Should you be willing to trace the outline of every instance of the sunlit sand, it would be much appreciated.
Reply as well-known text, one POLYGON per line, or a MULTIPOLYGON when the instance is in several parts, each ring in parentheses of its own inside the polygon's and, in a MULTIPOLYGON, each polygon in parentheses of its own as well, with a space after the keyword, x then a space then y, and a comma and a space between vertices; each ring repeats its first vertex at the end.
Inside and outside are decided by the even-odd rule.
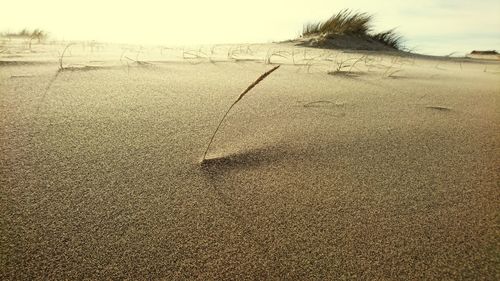
POLYGON ((1 180, 1 280, 123 279, 142 280, 490 280, 498 279, 498 203, 500 61, 493 55, 466 58, 434 57, 393 50, 354 50, 308 47, 296 40, 282 43, 183 46, 114 44, 92 41, 49 41, 28 46, 25 39, 5 40, 0 54, 1 180), (279 65, 278 69, 258 81, 244 97, 239 95, 261 75, 279 65))

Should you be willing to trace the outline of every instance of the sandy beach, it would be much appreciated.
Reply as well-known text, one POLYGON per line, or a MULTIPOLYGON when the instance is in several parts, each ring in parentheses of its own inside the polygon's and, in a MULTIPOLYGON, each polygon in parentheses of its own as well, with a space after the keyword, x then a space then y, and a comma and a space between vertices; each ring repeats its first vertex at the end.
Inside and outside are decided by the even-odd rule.
POLYGON ((13 52, 0 54, 1 157, 0 280, 126 279, 143 280, 496 280, 500 278, 499 180, 500 138, 500 62, 496 60, 435 57, 386 52, 355 52, 298 47, 291 43, 181 47, 145 47, 102 44, 99 48, 78 43, 68 48, 60 69, 59 56, 66 43, 36 45, 33 52, 13 52), (251 82, 278 63, 282 66, 253 89, 229 114, 208 153, 208 165, 199 164, 213 131, 229 106, 251 82))

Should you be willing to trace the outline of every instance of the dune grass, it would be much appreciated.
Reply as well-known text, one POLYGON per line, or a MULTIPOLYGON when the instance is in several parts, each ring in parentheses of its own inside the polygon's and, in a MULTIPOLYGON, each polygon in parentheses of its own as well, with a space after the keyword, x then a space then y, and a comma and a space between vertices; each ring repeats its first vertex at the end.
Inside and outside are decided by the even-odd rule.
POLYGON ((272 64, 272 62, 271 60, 273 56, 280 57, 286 59, 291 55, 289 52, 280 50, 268 49, 268 50, 264 59, 264 63, 267 64, 272 64))
POLYGON ((69 69, 63 65, 63 62, 64 56, 66 52, 70 46, 74 45, 74 43, 68 43, 60 54, 59 57, 59 67, 55 73, 49 81, 41 97, 40 101, 37 106, 35 111, 38 113, 47 95, 53 84, 56 80, 60 73, 67 69, 69 69))
POLYGON ((398 50, 403 48, 403 42, 404 38, 393 29, 390 30, 378 33, 371 35, 371 38, 386 45, 398 50))
POLYGON ((251 84, 246 88, 227 110, 216 128, 208 144, 203 156, 201 163, 204 164, 206 161, 206 156, 218 130, 232 108, 249 92, 257 85, 261 82, 269 75, 280 67, 280 65, 276 66, 264 73, 260 76, 251 84))
POLYGON ((305 24, 303 29, 302 36, 322 35, 345 34, 367 34, 371 30, 372 26, 371 22, 374 17, 366 13, 353 12, 347 9, 341 11, 327 20, 323 22, 311 23, 305 24))
POLYGON ((7 32, 1 33, 2 37, 19 38, 24 38, 37 39, 39 43, 40 42, 48 38, 48 34, 46 31, 39 29, 38 28, 31 31, 31 30, 25 28, 25 29, 22 30, 17 32, 7 32))
POLYGON ((339 35, 351 35, 363 37, 379 42, 385 45, 399 50, 403 48, 403 37, 393 29, 386 31, 375 33, 373 31, 373 15, 360 12, 354 12, 348 9, 344 9, 323 22, 310 23, 304 24, 301 36, 304 37, 312 37, 317 36, 322 38, 331 39, 339 35))
POLYGON ((336 63, 336 67, 333 71, 329 71, 328 74, 333 75, 339 75, 343 74, 347 75, 354 74, 353 71, 357 64, 362 61, 366 59, 366 55, 364 55, 358 58, 342 59, 339 60, 337 58, 335 62, 336 63))
POLYGON ((27 46, 30 51, 32 50, 32 44, 35 40, 39 43, 46 40, 48 37, 48 33, 40 29, 29 30, 25 28, 25 29, 22 30, 17 32, 5 32, 0 34, 0 37, 5 37, 9 39, 13 38, 26 39, 27 46))
POLYGON ((66 52, 70 46, 74 45, 74 43, 68 43, 65 47, 60 55, 59 60, 59 71, 62 71, 66 68, 63 65, 63 59, 66 52))

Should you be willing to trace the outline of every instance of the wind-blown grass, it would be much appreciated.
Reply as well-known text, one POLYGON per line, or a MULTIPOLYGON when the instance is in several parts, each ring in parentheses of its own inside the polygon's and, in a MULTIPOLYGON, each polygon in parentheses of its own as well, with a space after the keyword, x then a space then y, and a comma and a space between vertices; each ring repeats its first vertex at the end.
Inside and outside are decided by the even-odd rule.
POLYGON ((202 165, 206 160, 206 156, 218 130, 230 111, 245 95, 263 80, 269 75, 280 67, 280 65, 277 66, 264 73, 245 89, 236 100, 228 109, 225 113, 223 117, 220 121, 209 142, 203 156, 202 161, 202 165))
POLYGON ((39 43, 40 42, 48 38, 48 33, 40 29, 35 29, 31 31, 26 28, 18 32, 7 32, 0 34, 4 37, 8 37, 17 38, 15 37, 22 38, 26 38, 37 39, 39 43))
POLYGON ((321 35, 332 35, 336 34, 340 35, 349 34, 366 34, 372 29, 371 23, 373 18, 374 17, 366 13, 355 13, 347 9, 341 11, 327 20, 323 22, 311 23, 305 24, 303 29, 302 36, 321 35))
POLYGON ((35 29, 32 31, 25 28, 25 29, 22 30, 18 32, 8 32, 0 33, 0 37, 5 37, 9 39, 14 38, 19 38, 26 39, 27 46, 30 51, 32 50, 32 44, 35 39, 39 43, 40 43, 48 38, 48 33, 40 29, 35 29))
POLYGON ((371 35, 371 38, 395 49, 402 49, 403 47, 403 37, 394 30, 396 29, 392 29, 387 31, 378 33, 371 35))
POLYGON ((66 68, 63 65, 63 60, 65 53, 68 49, 70 46, 74 45, 74 43, 70 43, 66 45, 66 46, 60 55, 59 60, 59 70, 57 71, 62 71, 66 68))
POLYGON ((332 39, 336 36, 341 35, 353 35, 367 38, 381 43, 398 50, 403 48, 403 37, 393 29, 386 31, 377 33, 373 33, 373 15, 365 13, 350 11, 352 10, 345 9, 334 15, 324 22, 308 23, 304 25, 301 36, 304 37, 312 37, 316 36, 327 39, 332 39))
POLYGON ((335 75, 342 75, 340 74, 349 75, 354 75, 353 71, 352 70, 357 66, 355 65, 367 58, 364 54, 363 56, 362 56, 358 58, 353 58, 341 60, 336 60, 336 67, 333 71, 329 71, 328 74, 335 75), (344 70, 347 69, 348 67, 348 70, 344 70))
POLYGON ((35 111, 38 113, 44 100, 47 95, 53 84, 56 80, 60 73, 67 69, 68 68, 63 65, 63 59, 66 52, 70 46, 74 45, 74 43, 70 43, 65 46, 65 47, 59 57, 59 67, 58 69, 49 81, 41 97, 40 101, 37 106, 35 111))

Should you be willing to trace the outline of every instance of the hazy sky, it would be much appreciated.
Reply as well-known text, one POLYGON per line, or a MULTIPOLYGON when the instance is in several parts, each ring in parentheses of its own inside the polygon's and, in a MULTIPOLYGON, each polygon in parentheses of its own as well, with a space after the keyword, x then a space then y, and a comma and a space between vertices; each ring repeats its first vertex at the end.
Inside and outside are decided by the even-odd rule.
POLYGON ((1 0, 0 31, 16 31, 23 28, 39 28, 49 31, 53 38, 69 40, 75 39, 144 44, 169 44, 174 45, 193 44, 268 42, 296 38, 305 22, 323 20, 342 9, 348 8, 374 14, 376 18, 375 23, 375 30, 383 30, 395 27, 407 40, 407 45, 422 53, 435 54, 448 54, 455 51, 463 53, 476 49, 500 49, 500 0, 423 0, 415 1, 393 0, 303 0, 299 1, 287 0, 214 0, 210 1, 148 0, 135 1, 95 0, 16 0, 12 1, 1 0))

